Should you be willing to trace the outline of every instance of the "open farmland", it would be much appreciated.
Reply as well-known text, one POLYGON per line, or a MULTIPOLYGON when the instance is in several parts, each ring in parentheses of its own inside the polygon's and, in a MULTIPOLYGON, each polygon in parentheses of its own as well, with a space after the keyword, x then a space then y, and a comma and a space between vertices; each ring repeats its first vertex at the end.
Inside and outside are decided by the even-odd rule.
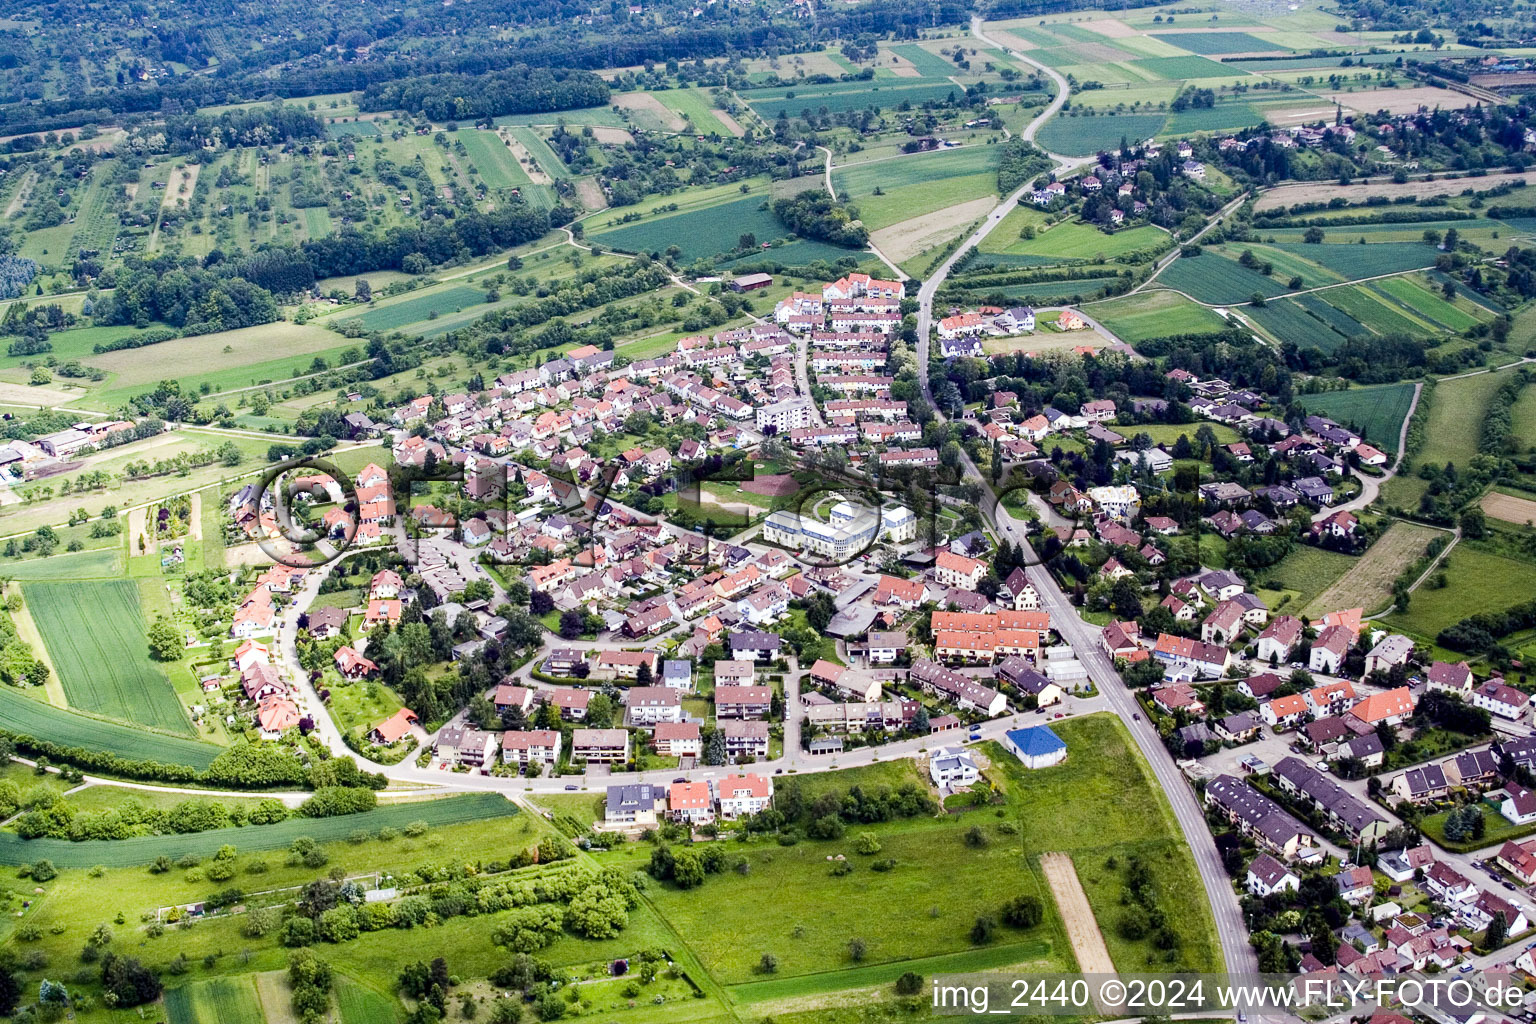
POLYGON ((205 770, 224 748, 193 740, 148 733, 142 729, 57 708, 22 695, 8 687, 0 687, 0 730, 47 740, 57 744, 105 751, 126 759, 157 761, 205 770))
POLYGON ((1166 118, 1163 114, 1113 114, 1109 115, 1066 117, 1059 115, 1047 122, 1038 133, 1037 141, 1049 151, 1072 155, 1088 155, 1103 149, 1117 147, 1123 139, 1133 142, 1152 137, 1161 130, 1166 118))
POLYGON ((790 235, 790 231, 767 210, 762 208, 767 201, 763 196, 747 196, 705 207, 678 212, 606 229, 589 228, 587 237, 605 246, 628 252, 662 252, 675 244, 680 250, 683 261, 714 256, 735 249, 741 235, 752 232, 760 244, 790 235))
POLYGON ((462 129, 454 135, 455 140, 463 144, 470 160, 479 176, 492 189, 508 188, 531 184, 531 179, 519 162, 509 146, 494 132, 471 129, 462 129))
MULTIPOLYGON (((485 293, 479 289, 464 284, 384 304, 375 305, 355 316, 366 330, 391 330, 440 315, 485 304, 485 293)), ((354 318, 352 310, 342 316, 346 319, 354 318)))
POLYGON ((1286 49, 1277 46, 1274 42, 1249 33, 1230 31, 1213 31, 1207 32, 1170 33, 1154 34, 1150 37, 1165 42, 1194 54, 1205 56, 1239 53, 1251 53, 1286 49))
POLYGON ((772 123, 781 113, 794 117, 808 109, 816 114, 824 107, 830 114, 871 108, 891 110, 906 101, 916 108, 929 101, 943 101, 963 93, 962 87, 948 80, 904 79, 899 78, 862 82, 818 84, 744 91, 740 94, 761 117, 772 123))
MULTIPOLYGON (((1078 220, 1063 222, 1037 233, 1034 239, 1015 238, 1011 241, 1005 236, 989 247, 988 251, 1025 255, 1034 255, 1062 260, 1083 259, 1116 259, 1131 253, 1165 251, 1173 242, 1168 233, 1150 224, 1109 232, 1078 220)), ((1003 234, 1000 228, 994 235, 1003 234)))
POLYGON ((1347 390, 1298 395, 1297 400, 1309 411, 1355 428, 1372 444, 1390 453, 1396 452, 1402 425, 1412 405, 1415 384, 1408 382, 1352 388, 1347 390))
POLYGON ((137 584, 124 579, 57 583, 29 583, 23 587, 24 596, 72 707, 161 730, 190 733, 191 725, 165 673, 149 660, 137 584))
POLYGON ((1443 531, 1402 521, 1395 521, 1364 554, 1355 560, 1347 572, 1318 596, 1304 609, 1305 613, 1315 617, 1330 611, 1359 607, 1370 613, 1379 610, 1392 600, 1392 582, 1409 566, 1424 554, 1426 545, 1443 531))
POLYGON ((165 1006, 169 1024, 266 1024, 254 979, 248 975, 207 979, 166 991, 165 1006))
MULTIPOLYGON (((1476 454, 1481 423, 1492 396, 1502 382, 1499 373, 1480 373, 1458 379, 1439 382, 1432 389, 1426 388, 1420 402, 1427 402, 1427 418, 1424 431, 1424 443, 1413 459, 1413 465, 1431 464, 1443 465, 1449 461, 1461 466, 1476 454)), ((1413 510, 1429 485, 1414 474, 1400 472, 1384 486, 1384 497, 1391 503, 1413 510)))
POLYGON ((1107 329, 1125 341, 1132 344, 1152 338, 1180 334, 1214 333, 1226 329, 1226 322, 1219 315, 1173 291, 1158 290, 1113 298, 1085 307, 1085 311, 1107 329))
POLYGON ((1275 565, 1263 569, 1259 575, 1259 597, 1276 610, 1284 609, 1288 614, 1294 614, 1315 600, 1318 595, 1331 586, 1355 565, 1356 559, 1344 554, 1301 543, 1275 565))
POLYGON ((302 835, 321 843, 340 841, 358 830, 375 831, 385 827, 398 828, 419 820, 433 827, 514 815, 519 812, 515 804, 497 793, 477 793, 430 800, 389 804, 370 811, 320 819, 292 818, 274 824, 218 829, 183 835, 142 836, 119 840, 97 840, 78 842, 47 838, 26 840, 13 833, 0 832, 0 856, 5 863, 20 864, 47 857, 59 868, 81 869, 98 864, 119 867, 152 863, 159 856, 179 857, 188 854, 209 858, 224 844, 233 844, 243 851, 284 849, 302 835))
POLYGON ((1269 298, 1285 292, 1284 282, 1239 265, 1235 259, 1228 259, 1209 248, 1197 256, 1176 259, 1155 279, 1156 283, 1178 290, 1200 302, 1233 305, 1246 302, 1255 292, 1269 298))
POLYGON ((1508 522, 1524 525, 1536 523, 1536 500, 1511 494, 1494 491, 1485 495, 1480 502, 1481 508, 1490 516, 1508 522))

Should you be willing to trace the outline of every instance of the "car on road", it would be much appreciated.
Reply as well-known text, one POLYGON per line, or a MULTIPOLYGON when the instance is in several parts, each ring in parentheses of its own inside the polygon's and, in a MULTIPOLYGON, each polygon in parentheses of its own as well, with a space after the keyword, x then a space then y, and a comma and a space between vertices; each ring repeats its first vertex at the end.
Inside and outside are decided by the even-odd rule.
POLYGON ((570 784, 563 787, 567 791, 576 791, 579 789, 578 785, 570 784))
POLYGON ((775 775, 783 774, 784 770, 784 769, 780 768, 775 770, 775 775))
POLYGON ((1060 719, 1066 716, 1062 713, 1057 713, 1054 715, 1054 719, 1060 719))
POLYGON ((1133 720, 1137 721, 1141 721, 1141 716, 1139 712, 1133 714, 1133 720))
POLYGON ((1505 880, 1502 884, 1506 889, 1511 891, 1515 891, 1517 887, 1514 883, 1505 880))
POLYGON ((686 777, 678 777, 671 780, 675 783, 685 783, 688 781, 686 777))
POLYGON ((1325 774, 1330 772, 1331 767, 1328 761, 1324 760, 1315 761, 1315 766, 1318 771, 1325 774))

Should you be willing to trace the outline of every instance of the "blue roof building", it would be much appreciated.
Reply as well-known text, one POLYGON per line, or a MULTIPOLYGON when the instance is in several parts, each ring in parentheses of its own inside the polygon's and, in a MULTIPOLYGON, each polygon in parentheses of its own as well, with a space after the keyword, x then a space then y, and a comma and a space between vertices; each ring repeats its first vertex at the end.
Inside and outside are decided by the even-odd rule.
POLYGON ((1004 737, 1004 745, 1014 753, 1027 768, 1037 769, 1059 764, 1067 755, 1067 745, 1047 726, 1036 726, 1009 731, 1004 737))

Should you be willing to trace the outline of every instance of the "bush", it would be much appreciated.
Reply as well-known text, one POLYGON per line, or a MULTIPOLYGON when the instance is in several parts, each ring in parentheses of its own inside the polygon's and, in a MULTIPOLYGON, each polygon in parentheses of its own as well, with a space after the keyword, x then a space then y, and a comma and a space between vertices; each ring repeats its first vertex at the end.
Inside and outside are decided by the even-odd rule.
POLYGON ((898 978, 895 984, 895 991, 901 995, 914 995, 921 991, 923 984, 923 976, 911 971, 906 971, 898 978))
POLYGON ((1040 899, 1032 895, 1021 895, 1005 904, 1002 911, 1002 921, 1012 927, 1021 928, 1032 928, 1043 921, 1043 905, 1040 899))

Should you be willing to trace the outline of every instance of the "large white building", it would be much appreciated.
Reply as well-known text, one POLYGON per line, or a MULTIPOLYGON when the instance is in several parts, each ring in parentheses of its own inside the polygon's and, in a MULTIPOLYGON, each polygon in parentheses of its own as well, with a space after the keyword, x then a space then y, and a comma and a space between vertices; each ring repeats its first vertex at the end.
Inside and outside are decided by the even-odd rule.
POLYGON ((830 509, 828 523, 790 510, 775 511, 764 520, 763 540, 796 550, 813 552, 829 558, 842 559, 854 557, 878 540, 900 543, 916 537, 916 520, 914 514, 903 506, 892 503, 877 509, 840 500, 830 509))
POLYGON ((756 425, 759 432, 773 426, 780 433, 785 433, 790 430, 812 426, 814 421, 813 408, 809 398, 797 397, 759 407, 756 411, 756 425))

